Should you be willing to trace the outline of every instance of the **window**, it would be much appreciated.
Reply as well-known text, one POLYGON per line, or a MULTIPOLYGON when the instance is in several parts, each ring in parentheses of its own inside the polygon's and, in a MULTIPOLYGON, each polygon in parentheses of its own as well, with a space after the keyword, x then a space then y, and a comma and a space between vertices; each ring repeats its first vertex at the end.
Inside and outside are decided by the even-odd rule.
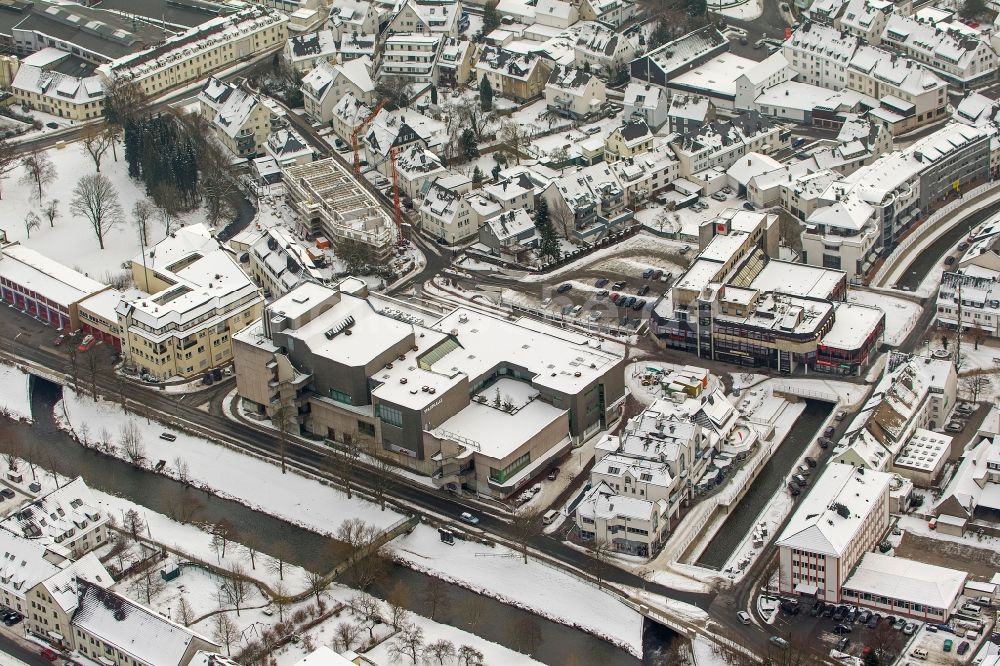
POLYGON ((403 423, 402 415, 400 410, 380 404, 376 406, 376 413, 379 419, 385 423, 398 427, 402 427, 403 423))
POLYGON ((370 423, 360 420, 358 420, 357 423, 358 431, 360 434, 375 437, 375 428, 374 424, 370 423))
POLYGON ((517 472, 530 462, 530 452, 527 452, 516 459, 501 469, 494 468, 490 467, 490 480, 501 483, 517 472))

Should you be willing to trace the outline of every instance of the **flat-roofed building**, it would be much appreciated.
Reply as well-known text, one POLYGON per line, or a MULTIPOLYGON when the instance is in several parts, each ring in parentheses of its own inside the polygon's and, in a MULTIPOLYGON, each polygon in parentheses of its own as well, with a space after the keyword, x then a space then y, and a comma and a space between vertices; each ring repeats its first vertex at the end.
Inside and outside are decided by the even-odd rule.
POLYGON ((842 601, 879 611, 921 620, 930 623, 944 623, 948 622, 959 598, 962 594, 968 578, 967 572, 874 552, 866 553, 843 584, 842 601))

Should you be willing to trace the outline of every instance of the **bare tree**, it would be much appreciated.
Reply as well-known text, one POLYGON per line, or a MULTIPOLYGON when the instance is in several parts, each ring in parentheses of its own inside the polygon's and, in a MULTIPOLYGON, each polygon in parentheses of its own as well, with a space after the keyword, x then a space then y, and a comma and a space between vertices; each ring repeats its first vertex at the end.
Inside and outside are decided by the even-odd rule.
POLYGON ((370 639, 374 640, 374 628, 381 620, 381 604, 377 599, 366 593, 359 593, 350 599, 348 603, 353 615, 359 622, 369 633, 370 639))
POLYGON ((346 621, 341 621, 335 628, 335 641, 340 650, 345 652, 351 650, 357 640, 360 629, 357 625, 346 621))
POLYGON ((129 509, 124 516, 123 528, 132 536, 133 541, 139 543, 141 533, 146 529, 144 521, 136 509, 129 509))
POLYGON ((198 497, 185 493, 176 505, 171 507, 171 513, 173 518, 183 524, 188 524, 194 521, 197 515, 204 509, 205 505, 198 497))
POLYGON ((522 153, 522 149, 530 145, 531 136, 523 127, 522 125, 512 120, 506 120, 501 125, 498 134, 498 138, 506 147, 506 151, 515 158, 517 164, 521 164, 522 153))
POLYGON ((178 480, 186 486, 190 485, 190 468, 188 462, 178 455, 174 460, 174 467, 178 480))
POLYGON ((237 562, 229 569, 229 575, 222 581, 222 590, 228 600, 235 608, 238 617, 240 615, 241 609, 251 591, 251 585, 249 582, 243 565, 237 562))
POLYGON ((145 447, 143 441, 142 432, 134 420, 131 419, 120 426, 119 442, 122 449, 130 461, 133 465, 142 466, 145 460, 145 447))
POLYGON ((967 334, 973 341, 975 350, 979 350, 979 345, 984 342, 988 336, 987 331, 983 329, 983 327, 978 324, 974 324, 970 329, 969 327, 967 334))
POLYGON ((521 551, 524 563, 527 564, 528 560, 528 549, 531 539, 541 533, 541 528, 540 511, 536 509, 530 509, 522 507, 515 511, 511 526, 511 530, 513 539, 521 551))
POLYGON ((514 638, 517 643, 519 651, 523 651, 528 654, 534 653, 542 642, 542 638, 540 625, 534 617, 529 615, 525 615, 514 623, 513 628, 514 638))
POLYGON ((339 451, 335 451, 331 459, 338 470, 338 475, 347 494, 349 500, 352 496, 352 483, 355 471, 355 467, 360 450, 359 444, 352 439, 344 442, 343 446, 339 451))
POLYGON ((244 533, 241 544, 251 561, 251 566, 252 570, 256 569, 255 564, 255 560, 259 547, 260 539, 256 532, 252 531, 244 533))
MULTIPOLYGON (((97 376, 100 368, 97 353, 94 352, 87 355, 86 359, 87 369, 89 377, 92 397, 95 402, 98 400, 97 381, 97 376)), ((110 443, 110 436, 105 441, 110 443)))
POLYGON ((278 612, 279 618, 279 622, 284 622, 284 616, 291 602, 288 596, 287 588, 284 582, 279 580, 273 587, 274 595, 271 600, 278 612))
POLYGON ((384 572, 383 562, 377 552, 372 552, 374 543, 380 535, 380 531, 377 527, 357 518, 353 518, 343 521, 337 531, 337 539, 350 547, 349 560, 353 586, 365 590, 383 576, 384 572))
POLYGON ((24 170, 19 182, 28 185, 34 185, 37 189, 37 196, 40 203, 43 199, 43 189, 54 181, 57 174, 56 169, 51 159, 46 152, 35 149, 21 159, 21 165, 24 170))
POLYGON ((177 621, 184 626, 188 626, 195 617, 191 607, 185 596, 181 595, 178 600, 177 605, 177 621))
POLYGON ((397 581, 387 595, 386 600, 389 606, 389 622, 395 630, 399 630, 402 625, 408 620, 409 612, 406 607, 409 602, 409 593, 406 587, 401 582, 397 581))
POLYGON ((391 654, 400 658, 405 657, 409 658, 413 664, 416 664, 422 651, 424 643, 424 636, 422 628, 412 624, 407 624, 398 632, 391 645, 389 651, 391 654))
POLYGON ((144 598, 147 605, 152 603, 152 599, 164 590, 165 586, 164 582, 157 572, 153 567, 147 567, 144 571, 137 576, 130 584, 130 588, 137 594, 144 598))
POLYGON ((141 243, 144 246, 148 244, 148 237, 149 225, 155 213, 155 207, 147 200, 139 200, 134 205, 132 211, 132 217, 138 231, 141 243))
POLYGON ((462 666, 483 666, 485 662, 483 653, 474 647, 469 645, 463 645, 458 648, 457 655, 459 662, 462 666))
POLYGON ((235 624, 226 612, 222 612, 213 616, 213 636, 217 642, 226 648, 226 653, 231 656, 231 650, 232 646, 239 638, 239 630, 235 624))
POLYGON ((591 548, 591 564, 590 569, 592 574, 597 578, 599 585, 603 587, 604 578, 614 550, 614 545, 605 539, 596 539, 591 548))
POLYGON ((122 221, 124 217, 117 191, 110 180, 102 174, 96 173, 83 176, 79 181, 73 192, 73 198, 70 204, 70 209, 73 214, 87 219, 95 233, 101 250, 105 248, 104 241, 105 235, 113 228, 122 221))
POLYGON ((226 549, 229 542, 235 540, 238 532, 231 522, 224 518, 214 525, 211 532, 213 546, 217 551, 217 556, 224 559, 226 555, 226 549))
POLYGON ((450 660, 455 656, 456 652, 454 644, 446 639, 442 638, 428 644, 424 652, 425 655, 429 655, 438 660, 440 666, 444 666, 445 660, 450 660))
POLYGON ((29 211, 25 217, 24 222, 24 226, 28 240, 30 238, 31 231, 40 228, 40 218, 35 212, 29 211))
POLYGON ((280 463, 282 474, 287 473, 287 457, 288 439, 290 427, 289 421, 294 418, 297 413, 297 409, 294 404, 281 399, 279 403, 272 411, 272 422, 278 433, 279 455, 280 463))
POLYGON ((571 238, 576 224, 575 216, 573 212, 561 198, 558 198, 555 204, 550 207, 550 219, 553 227, 559 235, 565 238, 571 238))
POLYGON ((326 576, 311 571, 308 576, 308 588, 310 592, 315 597, 317 606, 323 605, 323 597, 328 596, 329 592, 330 581, 326 576))
POLYGON ((49 227, 51 228, 56 226, 56 218, 59 217, 59 199, 49 199, 42 208, 42 214, 49 223, 49 227))
POLYGON ((0 199, 2 199, 2 183, 9 173, 18 167, 17 153, 14 145, 9 140, 0 138, 0 199))
POLYGON ((458 132, 465 128, 470 128, 474 132, 477 142, 482 142, 485 129, 493 120, 493 112, 483 110, 478 99, 474 95, 457 99, 448 105, 448 115, 454 114, 458 121, 458 132))
POLYGON ((269 573, 279 575, 279 580, 283 580, 283 571, 285 563, 291 556, 291 548, 284 542, 278 542, 274 547, 270 559, 267 560, 265 566, 269 573))
POLYGON ((96 172, 100 173, 103 156, 112 145, 112 138, 109 134, 98 127, 92 125, 87 128, 81 140, 81 151, 90 156, 95 165, 96 172))
POLYGON ((981 394, 988 385, 989 379, 981 374, 965 376, 961 381, 961 385, 966 395, 974 402, 978 402, 981 394))
POLYGON ((391 473, 391 465, 381 456, 375 455, 372 465, 371 488, 374 499, 378 502, 382 511, 386 509, 386 492, 389 485, 391 473))
POLYGON ((445 582, 439 578, 430 575, 423 589, 423 600, 429 610, 430 618, 435 621, 439 610, 443 610, 447 608, 449 601, 447 594, 447 588, 445 582))

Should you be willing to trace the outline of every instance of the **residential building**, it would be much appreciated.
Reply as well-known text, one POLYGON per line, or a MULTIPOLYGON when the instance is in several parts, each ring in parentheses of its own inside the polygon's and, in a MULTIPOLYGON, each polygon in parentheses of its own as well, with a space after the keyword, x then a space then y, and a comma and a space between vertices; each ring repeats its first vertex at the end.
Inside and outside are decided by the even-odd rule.
POLYGON ((237 388, 245 406, 272 415, 276 402, 298 406, 299 421, 310 432, 338 441, 353 441, 430 477, 436 485, 504 498, 531 481, 576 442, 615 421, 623 396, 624 351, 604 343, 599 349, 586 340, 534 320, 505 320, 466 307, 438 316, 383 296, 368 295, 362 283, 336 289, 304 284, 269 306, 261 322, 239 336, 236 368, 237 388), (525 344, 536 353, 525 356, 525 344))
POLYGON ((334 0, 330 4, 330 11, 327 26, 333 31, 336 38, 340 40, 350 35, 376 35, 380 30, 380 13, 376 3, 366 0, 334 0))
POLYGON ((857 37, 865 43, 878 46, 882 40, 883 31, 891 17, 899 17, 894 11, 894 3, 889 0, 848 0, 843 10, 832 22, 833 26, 837 29, 857 37))
POLYGON ((834 463, 826 466, 811 490, 800 503, 776 541, 779 551, 778 590, 780 594, 798 594, 817 598, 830 603, 841 603, 843 587, 850 573, 866 553, 879 543, 889 526, 889 488, 892 475, 863 468, 834 463))
POLYGON ((587 73, 582 69, 557 65, 553 70, 544 89, 547 108, 555 113, 577 120, 586 119, 599 112, 606 99, 604 82, 595 75, 587 73))
POLYGON ((598 163, 567 174, 551 182, 545 189, 542 196, 546 199, 556 231, 567 238, 592 241, 611 231, 627 219, 631 219, 631 213, 625 210, 625 191, 611 166, 605 163, 598 163))
MULTIPOLYGON (((649 500, 618 494, 607 482, 601 481, 593 485, 576 508, 576 517, 579 536, 584 541, 602 540, 611 544, 615 551, 640 557, 647 557, 656 552, 666 539, 666 531, 669 521, 666 516, 666 500, 649 500)), ((650 482, 643 482, 647 487, 650 482)))
MULTIPOLYGON (((445 187, 436 181, 426 191, 418 207, 420 226, 424 232, 445 243, 451 245, 465 241, 478 233, 479 229, 470 201, 454 190, 445 187)), ((502 210, 499 205, 494 205, 497 214, 502 210)))
POLYGON ((633 80, 664 86, 681 73, 692 69, 729 50, 729 40, 713 25, 709 25, 687 34, 673 41, 667 43, 633 60, 629 67, 630 75, 633 80))
MULTIPOLYGON (((440 34, 402 33, 389 34, 385 41, 378 76, 398 76, 408 82, 420 84, 433 82, 435 67, 443 39, 440 34)), ((434 5, 440 7, 445 5, 434 5)))
POLYGON ((523 209, 500 212, 486 219, 479 231, 479 242, 488 247, 491 253, 498 256, 507 255, 517 257, 522 252, 538 245, 538 237, 537 230, 529 213, 523 209))
POLYGON ((535 7, 535 22, 548 26, 561 29, 565 29, 576 23, 579 17, 578 6, 564 0, 538 0, 535 7))
MULTIPOLYGON (((416 201, 422 195, 425 185, 446 174, 446 170, 441 161, 434 153, 419 144, 411 144, 398 150, 395 159, 395 170, 400 196, 404 196, 416 201)), ((393 172, 392 159, 383 162, 375 167, 388 179, 393 179, 393 172)))
POLYGON ((14 103, 74 121, 84 121, 102 116, 105 80, 83 61, 55 48, 46 48, 24 58, 17 67, 10 84, 14 103))
POLYGON ((477 49, 475 43, 470 41, 451 38, 445 38, 442 42, 436 65, 436 82, 440 87, 456 88, 467 83, 472 78, 477 49))
POLYGON ((542 94, 551 73, 551 67, 546 60, 535 54, 517 54, 501 48, 487 46, 481 52, 475 71, 477 80, 487 77, 495 94, 521 102, 542 94))
POLYGON ((676 94, 671 97, 670 104, 667 115, 668 128, 670 133, 685 134, 696 132, 704 125, 715 120, 715 105, 706 97, 696 95, 676 94))
POLYGON ((389 36, 401 33, 409 33, 425 35, 436 35, 457 39, 459 35, 459 18, 462 13, 462 2, 443 2, 432 0, 405 0, 391 19, 386 27, 386 31, 389 36))
POLYGON ((640 118, 655 131, 660 129, 668 120, 668 113, 672 104, 668 94, 664 88, 654 85, 635 82, 630 82, 625 89, 625 95, 623 103, 623 119, 640 118))
POLYGON ((526 172, 522 171, 506 177, 502 174, 496 182, 487 184, 482 188, 482 192, 492 200, 498 203, 503 210, 510 210, 525 209, 531 212, 535 210, 536 185, 526 172))
POLYGON ((44 544, 38 541, 30 540, 5 530, 0 530, 0 547, 5 555, 0 560, 0 601, 5 607, 16 611, 27 617, 30 605, 27 599, 27 593, 40 583, 58 574, 61 570, 57 563, 63 563, 63 558, 48 553, 44 544))
POLYGON ((105 291, 108 287, 37 252, 14 242, 7 242, 6 233, 0 230, 0 293, 9 307, 14 307, 60 330, 74 331, 80 326, 79 303, 98 293, 105 291))
POLYGON ((662 144, 633 158, 626 158, 612 163, 611 168, 624 192, 625 206, 636 209, 658 193, 662 191, 679 177, 679 164, 670 148, 666 144, 662 144))
POLYGON ((947 623, 964 589, 969 576, 967 572, 874 552, 865 553, 843 584, 842 599, 846 602, 884 613, 891 613, 899 617, 910 618, 933 624, 947 623))
POLYGON ((941 23, 934 25, 923 23, 910 16, 890 14, 882 35, 882 41, 887 45, 893 46, 920 63, 953 85, 965 89, 994 80, 997 66, 997 54, 988 42, 967 33, 967 25, 956 23, 951 26, 941 23))
POLYGON ((123 333, 122 350, 126 365, 142 374, 161 380, 173 377, 195 378, 209 370, 227 365, 232 361, 232 336, 260 316, 263 299, 256 285, 243 271, 234 257, 221 246, 203 223, 184 227, 132 260, 131 267, 135 289, 126 292, 116 309, 120 328, 123 333))
POLYGON ((156 612, 108 589, 83 578, 77 578, 78 596, 76 608, 72 618, 73 644, 82 655, 109 666, 187 666, 199 650, 217 651, 220 646, 190 629, 175 623, 156 612))
POLYGON ((280 12, 257 5, 250 5, 231 14, 214 18, 196 27, 171 37, 151 48, 115 60, 100 66, 97 71, 108 80, 121 77, 135 81, 147 96, 154 98, 171 89, 186 85, 252 57, 258 57, 282 49, 288 37, 288 18, 280 12))
POLYGON ((613 129, 605 139, 605 161, 610 163, 623 159, 633 158, 650 150, 653 146, 654 133, 643 120, 626 120, 624 124, 613 129))
POLYGON ((962 331, 981 331, 985 336, 1000 337, 1000 271, 974 266, 970 266, 959 271, 949 271, 944 273, 937 297, 937 324, 952 330, 958 330, 960 315, 962 331))
POLYGON ((741 73, 736 80, 736 89, 734 103, 735 110, 740 111, 755 109, 754 102, 765 90, 791 80, 795 73, 789 66, 783 51, 776 51, 758 64, 741 73))
POLYGON ((828 25, 805 21, 784 43, 782 49, 787 65, 791 68, 799 82, 834 90, 842 89, 848 87, 847 70, 859 44, 858 37, 828 25))
POLYGON ((606 24, 616 28, 635 17, 637 9, 635 3, 629 0, 581 0, 579 7, 579 16, 582 21, 594 21, 606 24))
POLYGON ((574 57, 573 64, 580 68, 589 66, 592 72, 606 76, 610 80, 617 80, 620 72, 639 54, 640 48, 636 38, 627 36, 612 29, 602 23, 581 21, 575 24, 565 33, 571 41, 574 57))
POLYGON ((246 158, 255 157, 261 154, 271 132, 275 128, 278 118, 257 96, 233 84, 210 77, 198 97, 200 113, 208 121, 214 132, 215 137, 238 158, 246 158))
POLYGON ((358 184, 353 174, 334 158, 329 158, 283 169, 287 202, 301 218, 309 234, 321 235, 335 243, 344 240, 358 241, 370 247, 376 258, 384 262, 394 251, 398 231, 381 204, 369 191, 358 184))
POLYGON ((713 121, 696 130, 675 138, 670 145, 679 159, 682 178, 710 168, 727 169, 736 161, 750 152, 761 152, 765 154, 789 146, 790 132, 755 111, 749 111, 726 121, 713 121))
MULTIPOLYGON (((990 431, 998 428, 987 426, 987 430, 981 429, 969 444, 961 458, 956 471, 942 491, 941 495, 934 504, 932 511, 936 518, 936 529, 945 534, 960 536, 972 532, 981 532, 995 537, 1000 534, 1000 448, 1000 435, 990 431)), ((989 412, 996 422, 996 406, 989 412)))
POLYGON ((347 91, 332 109, 330 120, 334 133, 346 146, 354 148, 352 138, 356 130, 361 133, 371 118, 373 109, 359 100, 351 93, 347 91))
POLYGON ((296 35, 287 40, 284 51, 284 58, 295 71, 304 73, 313 70, 319 62, 336 62, 338 55, 338 45, 335 33, 329 29, 323 29, 311 34, 296 35))
POLYGON ((282 128, 271 133, 264 145, 265 153, 272 158, 279 167, 283 167, 308 163, 314 159, 315 151, 296 130, 288 128, 282 128))
POLYGON ((107 543, 109 536, 108 516, 98 508, 96 500, 82 478, 78 477, 67 484, 20 507, 0 522, 0 528, 44 545, 47 551, 64 559, 78 559, 80 555, 96 549, 107 543))
POLYGON ((26 593, 26 610, 23 614, 25 630, 27 634, 36 636, 62 650, 74 650, 72 619, 79 602, 78 592, 80 585, 87 581, 100 586, 110 587, 116 582, 94 553, 87 553, 50 577, 32 586, 26 593))
POLYGON ((321 284, 328 282, 332 273, 326 265, 326 258, 321 248, 307 246, 298 240, 291 231, 279 224, 259 230, 245 230, 230 240, 230 245, 237 254, 241 265, 245 271, 263 291, 265 298, 276 298, 282 296, 304 282, 313 282, 321 284))

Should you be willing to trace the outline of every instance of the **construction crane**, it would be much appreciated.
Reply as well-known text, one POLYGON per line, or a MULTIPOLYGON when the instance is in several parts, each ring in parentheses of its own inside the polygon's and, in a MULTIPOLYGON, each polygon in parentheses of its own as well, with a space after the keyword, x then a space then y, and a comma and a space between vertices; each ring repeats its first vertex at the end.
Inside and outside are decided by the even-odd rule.
POLYGON ((390 154, 392 177, 393 196, 395 221, 397 229, 397 245, 402 245, 404 241, 402 222, 401 202, 400 202, 398 178, 396 160, 399 148, 394 145, 390 150, 390 154))
POLYGON ((360 175, 361 171, 358 137, 360 133, 376 116, 382 109, 386 100, 380 100, 373 110, 362 122, 355 126, 351 134, 351 143, 353 151, 353 167, 355 175, 360 175))

